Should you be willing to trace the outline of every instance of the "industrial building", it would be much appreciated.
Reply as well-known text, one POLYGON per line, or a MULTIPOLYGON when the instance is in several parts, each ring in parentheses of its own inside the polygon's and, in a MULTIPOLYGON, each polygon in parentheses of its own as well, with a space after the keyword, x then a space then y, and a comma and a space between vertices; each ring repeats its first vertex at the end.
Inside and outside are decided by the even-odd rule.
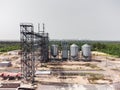
MULTIPOLYGON (((60 49, 59 51, 58 45, 54 44, 52 44, 49 48, 49 35, 47 32, 46 34, 44 28, 44 23, 43 25, 43 29, 42 31, 38 30, 38 32, 34 32, 34 28, 33 24, 29 23, 21 23, 20 25, 21 41, 22 56, 21 60, 21 64, 22 76, 24 79, 24 80, 29 81, 32 83, 34 82, 34 78, 35 74, 36 63, 38 64, 44 62, 49 62, 51 60, 55 60, 55 58, 63 60, 69 60, 67 59, 74 60, 79 60, 80 58, 80 52, 79 47, 75 44, 70 45, 70 50, 68 54, 68 43, 65 41, 61 42, 61 48, 62 46, 61 51, 60 49), (62 54, 59 54, 59 52, 60 50, 60 53, 62 54)), ((90 56, 91 51, 90 46, 86 44, 82 46, 82 55, 86 60, 90 60, 91 58, 91 54, 90 56)), ((38 29, 40 28, 38 25, 38 29)))
POLYGON ((34 28, 35 28, 33 24, 31 23, 21 23, 20 26, 20 37, 21 43, 20 41, 21 46, 21 50, 17 50, 4 53, 0 54, 0 71, 1 69, 0 76, 1 83, 0 88, 0 90, 6 87, 6 89, 11 90, 36 90, 34 89, 40 90, 40 89, 44 90, 44 84, 47 85, 58 85, 58 86, 63 85, 80 84, 85 85, 83 84, 104 83, 110 84, 114 81, 120 81, 119 79, 115 79, 119 76, 116 74, 113 75, 108 73, 111 73, 106 71, 118 72, 112 70, 117 70, 119 66, 117 62, 119 62, 119 60, 113 61, 116 59, 111 59, 112 61, 108 61, 108 56, 104 56, 107 55, 103 53, 103 56, 101 56, 101 53, 96 51, 92 51, 92 44, 85 42, 81 43, 74 42, 70 42, 66 40, 62 40, 58 42, 55 41, 51 42, 49 38, 49 33, 45 33, 45 26, 46 25, 42 24, 42 29, 40 29, 40 24, 38 24, 38 32, 35 32, 34 28), (110 75, 111 77, 107 77, 110 75), (110 78, 112 77, 116 77, 114 78, 110 78))

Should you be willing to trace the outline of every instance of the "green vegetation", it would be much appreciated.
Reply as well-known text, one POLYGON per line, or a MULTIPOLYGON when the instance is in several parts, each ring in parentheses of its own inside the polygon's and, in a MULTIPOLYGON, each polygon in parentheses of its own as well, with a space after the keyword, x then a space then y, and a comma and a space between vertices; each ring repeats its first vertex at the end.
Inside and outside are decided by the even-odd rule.
POLYGON ((16 42, 0 42, 0 52, 5 52, 9 51, 16 50, 20 49, 20 43, 16 42))
POLYGON ((116 55, 114 56, 120 57, 120 43, 103 43, 97 42, 99 43, 93 43, 92 46, 93 44, 92 48, 93 46, 93 50, 98 51, 99 51, 112 55, 116 55))
MULTIPOLYGON (((68 43, 69 48, 68 46, 69 49, 70 45, 74 43, 79 46, 80 51, 81 50, 81 46, 86 43, 87 43, 92 46, 92 51, 98 51, 106 53, 112 55, 119 57, 120 57, 120 42, 116 41, 87 41, 73 40, 69 40, 67 41, 68 43)), ((54 41, 56 40, 52 41, 51 40, 50 45, 54 43, 55 44, 59 45, 59 49, 61 49, 61 41, 56 41, 58 40, 54 41)))
POLYGON ((90 73, 92 74, 89 74, 88 80, 93 80, 91 81, 102 79, 103 80, 104 79, 104 75, 102 74, 96 74, 90 73))
POLYGON ((99 68, 97 65, 89 63, 85 63, 84 65, 88 67, 95 68, 99 68))
POLYGON ((119 68, 113 68, 110 70, 119 71, 120 71, 119 68))
MULTIPOLYGON (((68 44, 68 50, 70 46, 70 45, 74 43, 79 46, 80 51, 81 50, 81 46, 86 43, 90 44, 92 46, 92 50, 94 51, 98 51, 106 53, 112 55, 119 57, 120 57, 120 42, 114 41, 115 42, 111 41, 112 42, 106 41, 87 41, 73 40, 67 40, 68 44)), ((8 51, 20 49, 20 42, 6 41, 8 42, 2 41, 0 43, 0 52, 7 52, 8 51)), ((51 40, 49 44, 49 45, 53 44, 57 44, 59 46, 59 50, 61 50, 62 46, 61 48, 61 40, 51 40)))

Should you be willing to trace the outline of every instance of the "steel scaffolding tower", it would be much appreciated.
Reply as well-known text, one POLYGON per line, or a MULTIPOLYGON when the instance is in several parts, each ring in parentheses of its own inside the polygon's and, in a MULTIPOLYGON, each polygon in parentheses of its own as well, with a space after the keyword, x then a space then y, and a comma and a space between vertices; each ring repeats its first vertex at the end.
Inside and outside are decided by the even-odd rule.
POLYGON ((34 48, 35 48, 35 52, 37 57, 36 58, 37 61, 44 62, 48 62, 49 58, 49 47, 48 49, 49 45, 49 40, 48 33, 34 33, 35 37, 34 48))
POLYGON ((21 45, 22 53, 21 57, 22 55, 21 59, 21 63, 22 77, 25 79, 23 80, 29 81, 33 83, 34 82, 35 66, 34 50, 34 29, 33 31, 34 28, 32 24, 20 24, 20 28, 21 38, 21 45))
POLYGON ((48 38, 49 40, 48 33, 43 33, 45 32, 41 33, 40 33, 42 37, 41 42, 41 52, 40 50, 41 54, 41 58, 42 62, 48 62, 49 58, 49 53, 48 49, 49 51, 48 45, 49 47, 49 42, 48 38))
POLYGON ((22 52, 21 59, 21 67, 22 75, 24 79, 24 80, 34 82, 35 71, 35 67, 36 69, 40 61, 41 62, 48 62, 49 58, 49 47, 48 49, 49 44, 49 40, 48 33, 44 33, 44 29, 42 32, 35 33, 34 30, 33 24, 28 24, 24 23, 26 24, 20 24, 21 41, 21 48, 22 52))

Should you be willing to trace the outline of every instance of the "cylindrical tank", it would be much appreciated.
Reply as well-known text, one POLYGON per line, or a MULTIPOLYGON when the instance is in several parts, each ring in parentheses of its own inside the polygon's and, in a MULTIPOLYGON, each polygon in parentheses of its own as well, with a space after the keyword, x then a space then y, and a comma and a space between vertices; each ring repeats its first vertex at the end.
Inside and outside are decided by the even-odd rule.
POLYGON ((54 58, 55 57, 58 55, 58 45, 53 45, 55 44, 51 45, 51 54, 54 58))
POLYGON ((68 59, 68 50, 62 50, 62 59, 68 59))
POLYGON ((67 58, 68 60, 68 43, 66 41, 62 41, 61 43, 62 49, 62 59, 66 60, 67 58))
POLYGON ((87 44, 84 44, 82 47, 82 55, 85 59, 90 60, 91 60, 91 46, 87 44))
POLYGON ((78 57, 79 48, 78 47, 76 44, 72 44, 70 47, 70 54, 72 58, 74 58, 78 57))

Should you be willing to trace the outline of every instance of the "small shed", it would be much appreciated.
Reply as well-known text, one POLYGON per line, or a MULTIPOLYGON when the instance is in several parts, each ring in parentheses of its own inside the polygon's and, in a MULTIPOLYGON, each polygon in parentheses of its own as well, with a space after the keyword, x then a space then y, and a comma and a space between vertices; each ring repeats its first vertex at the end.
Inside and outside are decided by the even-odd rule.
POLYGON ((1 62, 0 63, 0 67, 8 67, 12 66, 11 62, 9 61, 3 61, 1 62))

